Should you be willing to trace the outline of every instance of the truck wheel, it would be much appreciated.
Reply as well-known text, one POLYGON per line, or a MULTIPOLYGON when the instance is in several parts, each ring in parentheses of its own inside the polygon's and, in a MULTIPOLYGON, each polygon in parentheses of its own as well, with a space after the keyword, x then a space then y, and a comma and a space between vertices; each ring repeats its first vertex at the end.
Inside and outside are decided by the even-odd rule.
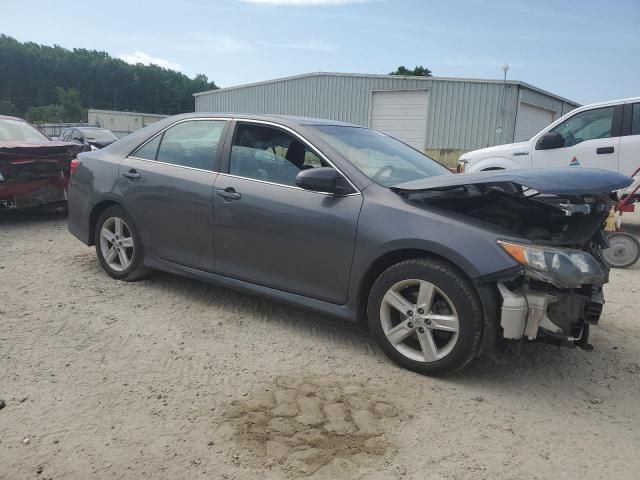
POLYGON ((125 210, 117 205, 108 208, 100 215, 96 223, 95 238, 95 245, 97 256, 102 267, 112 278, 128 281, 135 281, 147 276, 150 270, 143 265, 144 259, 144 247, 134 222, 125 210))
POLYGON ((468 278, 454 266, 444 261, 426 258, 417 258, 400 262, 390 267, 379 276, 370 292, 367 308, 368 321, 372 334, 385 353, 397 364, 418 373, 435 376, 454 372, 462 368, 477 356, 480 347, 483 328, 483 315, 480 299, 468 278))

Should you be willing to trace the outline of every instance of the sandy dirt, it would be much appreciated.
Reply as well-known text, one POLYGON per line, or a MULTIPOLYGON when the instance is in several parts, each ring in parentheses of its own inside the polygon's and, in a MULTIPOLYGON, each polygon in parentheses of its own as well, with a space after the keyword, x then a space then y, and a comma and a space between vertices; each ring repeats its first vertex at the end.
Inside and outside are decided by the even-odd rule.
POLYGON ((460 374, 442 380, 423 377, 392 365, 362 327, 337 322, 244 294, 162 273, 134 284, 114 281, 101 271, 92 248, 84 246, 67 232, 64 217, 47 215, 5 215, 0 218, 0 396, 7 404, 0 412, 0 479, 89 479, 118 478, 219 479, 305 478, 314 479, 638 479, 640 474, 640 266, 614 272, 606 291, 607 303, 600 325, 592 329, 593 352, 533 344, 478 361, 460 374))

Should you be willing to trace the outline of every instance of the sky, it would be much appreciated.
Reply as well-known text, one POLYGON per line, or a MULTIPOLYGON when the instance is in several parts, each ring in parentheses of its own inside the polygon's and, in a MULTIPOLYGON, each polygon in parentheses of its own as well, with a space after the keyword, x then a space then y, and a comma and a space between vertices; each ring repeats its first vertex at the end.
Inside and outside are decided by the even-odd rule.
POLYGON ((508 79, 520 80, 583 104, 640 95, 640 0, 440 0, 154 0, 112 0, 99 2, 70 0, 1 0, 0 32, 24 41, 100 50, 130 62, 153 63, 178 70, 190 76, 203 72, 221 88, 316 71, 387 74, 401 65, 412 68, 420 64, 432 70, 434 76, 495 79, 503 76, 502 65, 509 64, 508 79))

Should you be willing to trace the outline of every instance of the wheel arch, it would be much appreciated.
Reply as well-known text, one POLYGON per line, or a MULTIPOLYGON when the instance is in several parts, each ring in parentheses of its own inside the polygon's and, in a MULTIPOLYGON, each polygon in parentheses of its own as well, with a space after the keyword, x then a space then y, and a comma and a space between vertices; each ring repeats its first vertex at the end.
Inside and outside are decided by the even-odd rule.
POLYGON ((97 203, 92 209, 89 216, 89 241, 88 245, 92 247, 95 243, 95 234, 96 224, 98 219, 103 212, 108 208, 114 206, 118 206, 126 211, 126 210, 122 204, 112 199, 106 199, 97 203))
POLYGON ((369 293, 376 279, 388 268, 393 265, 402 261, 414 258, 426 258, 437 259, 447 263, 461 272, 474 284, 468 270, 460 265, 455 260, 444 255, 427 249, 419 248, 400 248, 383 253, 371 263, 360 280, 357 295, 357 321, 366 321, 366 312, 369 293))
POLYGON ((491 157, 479 161, 466 171, 470 172, 487 171, 491 170, 510 169, 515 169, 524 168, 529 165, 525 165, 519 164, 511 159, 503 157, 491 157))

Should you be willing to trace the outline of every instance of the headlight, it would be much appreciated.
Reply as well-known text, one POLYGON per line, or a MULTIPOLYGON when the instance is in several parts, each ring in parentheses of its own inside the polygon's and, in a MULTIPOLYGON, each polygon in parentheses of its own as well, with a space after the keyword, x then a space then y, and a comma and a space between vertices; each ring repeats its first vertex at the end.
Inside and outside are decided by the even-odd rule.
POLYGON ((90 147, 91 151, 98 150, 98 149, 95 145, 91 144, 90 143, 90 147))
POLYGON ((558 248, 536 245, 522 245, 498 240, 499 245, 515 260, 526 268, 529 275, 540 280, 550 283, 561 288, 576 288, 582 285, 589 284, 602 285, 606 280, 606 275, 600 263, 590 254, 581 250, 558 248))

